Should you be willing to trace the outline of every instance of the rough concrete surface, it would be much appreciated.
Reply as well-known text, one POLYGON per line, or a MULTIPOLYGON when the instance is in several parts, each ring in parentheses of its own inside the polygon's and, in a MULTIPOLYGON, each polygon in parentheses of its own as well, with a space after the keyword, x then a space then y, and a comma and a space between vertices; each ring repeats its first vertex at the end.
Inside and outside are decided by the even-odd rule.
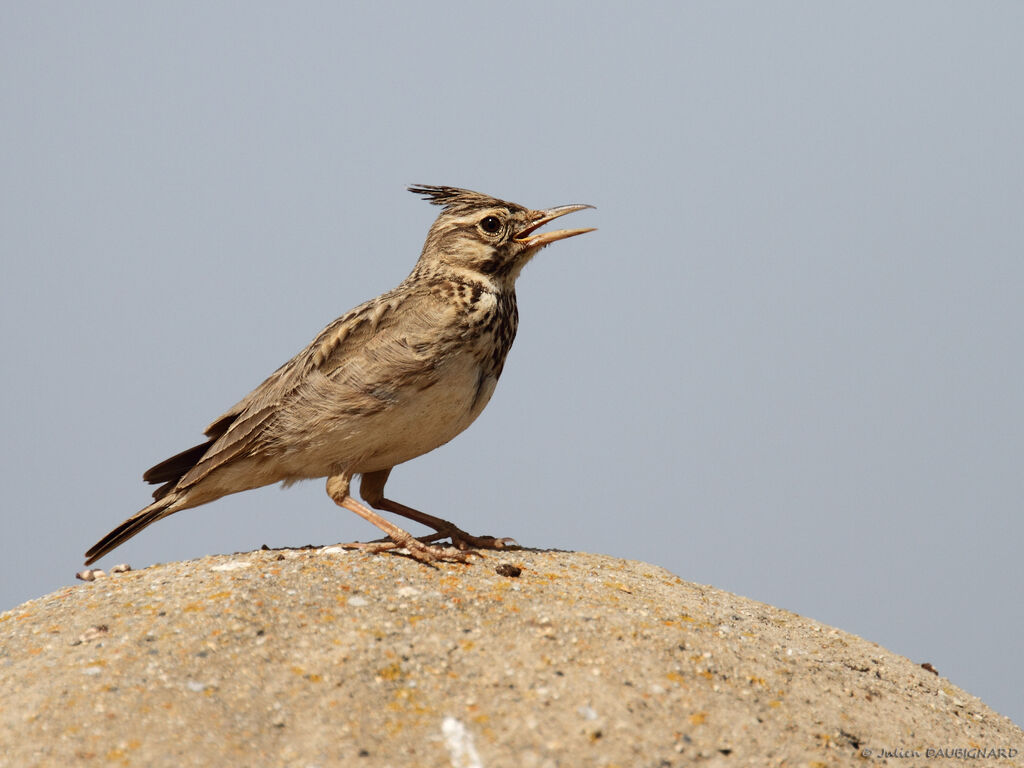
POLYGON ((121 573, 60 590, 0 615, 0 767, 26 766, 484 766, 819 766, 1022 765, 1022 730, 940 676, 863 639, 788 612, 678 578, 655 566, 590 554, 550 551, 491 552, 471 563, 428 567, 400 555, 372 555, 329 547, 216 556, 121 573))

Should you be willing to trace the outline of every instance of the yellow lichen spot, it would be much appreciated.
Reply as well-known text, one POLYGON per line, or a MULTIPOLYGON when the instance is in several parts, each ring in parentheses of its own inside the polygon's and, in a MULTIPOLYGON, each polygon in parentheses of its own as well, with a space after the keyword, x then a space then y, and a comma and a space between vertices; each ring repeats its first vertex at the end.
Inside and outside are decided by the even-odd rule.
POLYGON ((219 592, 213 593, 207 596, 207 600, 216 600, 223 599, 232 595, 231 591, 221 591, 219 592))
POLYGON ((708 716, 708 712, 701 712, 695 713, 689 716, 689 722, 693 725, 697 726, 705 723, 708 716))
MULTIPOLYGON (((414 689, 403 687, 399 687, 393 693, 392 698, 387 705, 390 710, 394 712, 401 712, 406 719, 410 714, 423 715, 429 711, 428 707, 423 705, 420 694, 414 689)), ((409 722, 407 719, 404 724, 399 722, 395 724, 399 731, 408 726, 409 722)))
POLYGON ((305 669, 297 665, 293 665, 289 668, 293 673, 297 675, 301 675, 305 674, 305 669))
POLYGON ((627 593, 631 593, 624 583, 606 580, 602 583, 608 588, 627 593))
POLYGON ((322 677, 318 674, 313 673, 305 676, 307 680, 311 682, 316 683, 322 682, 322 677))
POLYGON ((672 682, 682 685, 684 683, 684 679, 683 675, 676 672, 671 672, 666 675, 666 678, 672 682))
POLYGON ((182 609, 182 612, 188 613, 189 612, 197 612, 205 610, 205 606, 201 603, 197 602, 193 602, 185 605, 182 609))
POLYGON ((697 620, 696 619, 688 615, 684 614, 679 617, 679 620, 689 622, 694 622, 697 620))
POLYGON ((712 673, 708 670, 704 670, 698 673, 701 677, 703 677, 709 680, 713 677, 712 673))
POLYGON ((376 673, 382 680, 392 681, 400 679, 403 675, 400 663, 395 662, 378 669, 376 673))
POLYGON ((755 685, 766 686, 766 682, 763 678, 754 676, 747 676, 750 683, 755 685))
POLYGON ((782 702, 779 700, 773 700, 769 702, 768 706, 772 708, 777 708, 781 706, 782 702))

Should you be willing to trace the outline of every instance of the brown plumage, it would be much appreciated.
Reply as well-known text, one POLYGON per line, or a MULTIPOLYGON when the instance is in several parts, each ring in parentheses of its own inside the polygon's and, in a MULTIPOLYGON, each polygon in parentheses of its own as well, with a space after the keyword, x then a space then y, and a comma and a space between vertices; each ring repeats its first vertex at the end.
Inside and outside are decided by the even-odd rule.
POLYGON ((390 469, 447 442, 474 421, 491 396, 518 326, 514 281, 531 257, 547 244, 592 230, 579 229, 537 233, 537 229, 554 218, 591 206, 573 205, 537 211, 468 190, 439 186, 414 186, 409 189, 444 209, 431 228, 419 260, 409 276, 398 287, 350 311, 326 327, 311 343, 205 430, 208 440, 153 466, 142 477, 155 485, 154 502, 110 532, 85 554, 89 565, 157 520, 230 494, 274 483, 326 477, 328 493, 335 502, 379 526, 391 541, 360 546, 378 550, 402 546, 418 559, 429 562, 441 558, 464 559, 468 547, 503 547, 509 540, 472 536, 450 523, 384 498, 383 491, 390 469), (417 540, 350 496, 350 481, 357 474, 362 474, 361 495, 373 508, 392 512, 432 527, 437 533, 417 540), (430 543, 440 538, 451 538, 451 548, 430 543))

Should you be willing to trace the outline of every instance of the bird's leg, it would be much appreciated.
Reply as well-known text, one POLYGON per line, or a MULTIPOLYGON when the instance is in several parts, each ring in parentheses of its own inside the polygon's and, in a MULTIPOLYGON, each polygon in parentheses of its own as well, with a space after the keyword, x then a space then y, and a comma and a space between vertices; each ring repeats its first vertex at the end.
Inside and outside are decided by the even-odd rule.
POLYGON ((407 549, 413 558, 425 563, 431 563, 441 560, 465 561, 470 553, 451 547, 444 547, 423 542, 413 537, 410 533, 388 521, 353 498, 349 492, 350 476, 345 474, 328 477, 326 487, 328 495, 339 505, 357 514, 383 531, 392 541, 374 542, 365 544, 355 543, 347 545, 373 552, 378 552, 401 547, 407 549))
MULTIPOLYGON (((469 534, 450 522, 409 507, 384 497, 383 491, 391 469, 387 469, 363 474, 360 485, 360 494, 366 502, 376 509, 391 512, 432 528, 442 537, 449 537, 453 544, 461 550, 472 548, 491 549, 501 549, 518 546, 516 540, 509 538, 498 538, 491 536, 476 536, 469 534)), ((431 540, 439 536, 432 535, 421 539, 431 540)))

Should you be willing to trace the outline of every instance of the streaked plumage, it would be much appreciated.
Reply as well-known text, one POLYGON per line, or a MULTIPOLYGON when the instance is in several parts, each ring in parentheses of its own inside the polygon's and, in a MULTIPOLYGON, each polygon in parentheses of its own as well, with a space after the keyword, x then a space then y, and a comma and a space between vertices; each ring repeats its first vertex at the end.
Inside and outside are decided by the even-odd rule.
POLYGON ((592 230, 580 229, 535 234, 539 227, 555 218, 590 206, 576 205, 536 211, 478 193, 452 187, 418 186, 409 188, 444 209, 431 228, 419 260, 408 277, 397 288, 359 306, 330 324, 303 350, 204 431, 208 440, 155 465, 143 477, 155 485, 154 502, 114 529, 85 554, 89 565, 157 520, 230 494, 274 483, 328 477, 327 491, 335 501, 380 527, 392 541, 373 548, 407 547, 416 559, 463 558, 466 547, 502 547, 506 540, 471 536, 450 523, 386 499, 382 492, 390 469, 446 443, 472 423, 490 399, 518 327, 514 280, 533 255, 547 244, 592 230), (433 527, 438 533, 424 539, 452 538, 453 547, 443 547, 418 540, 355 500, 348 491, 352 477, 362 474, 361 495, 374 508, 393 512, 433 527))

